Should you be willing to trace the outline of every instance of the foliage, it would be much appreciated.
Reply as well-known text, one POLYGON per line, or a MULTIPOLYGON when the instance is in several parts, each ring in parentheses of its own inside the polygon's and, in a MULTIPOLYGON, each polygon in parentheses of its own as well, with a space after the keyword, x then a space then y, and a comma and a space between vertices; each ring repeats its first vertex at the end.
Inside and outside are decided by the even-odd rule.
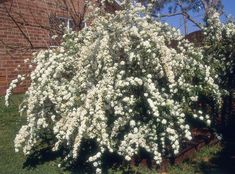
POLYGON ((235 25, 233 22, 229 21, 229 22, 225 24, 221 23, 220 19, 219 18, 219 14, 213 9, 211 9, 209 13, 211 17, 207 19, 207 26, 209 27, 204 28, 205 43, 204 48, 205 53, 207 62, 211 64, 213 69, 213 72, 212 72, 214 76, 218 76, 218 84, 223 87, 223 88, 228 89, 231 87, 229 83, 231 79, 231 77, 234 73, 235 61, 235 50, 234 52, 235 44, 235 25))
MULTIPOLYGON (((201 48, 196 48, 181 36, 175 29, 154 20, 149 16, 139 15, 144 13, 146 9, 137 4, 134 8, 130 6, 125 10, 120 11, 115 14, 96 16, 92 26, 86 28, 78 33, 72 32, 64 35, 64 41, 61 46, 55 49, 43 50, 36 54, 33 61, 37 65, 30 76, 31 80, 31 85, 26 93, 25 98, 21 106, 21 113, 27 115, 27 124, 21 127, 15 139, 15 150, 22 148, 24 153, 28 155, 34 152, 37 145, 50 139, 53 151, 64 149, 63 159, 70 162, 79 158, 82 150, 87 148, 86 161, 94 166, 96 173, 101 173, 102 158, 106 152, 116 153, 129 161, 143 149, 150 154, 157 164, 161 163, 163 156, 178 154, 182 143, 191 139, 190 125, 186 122, 186 117, 198 119, 210 125, 210 116, 197 105, 203 97, 219 107, 221 103, 221 92, 212 73, 212 69, 202 53, 201 48), (95 142, 96 146, 89 150, 90 146, 83 146, 88 142, 95 142)), ((9 96, 17 83, 24 79, 26 75, 19 75, 17 79, 12 82, 7 92, 6 99, 7 105, 9 96)))

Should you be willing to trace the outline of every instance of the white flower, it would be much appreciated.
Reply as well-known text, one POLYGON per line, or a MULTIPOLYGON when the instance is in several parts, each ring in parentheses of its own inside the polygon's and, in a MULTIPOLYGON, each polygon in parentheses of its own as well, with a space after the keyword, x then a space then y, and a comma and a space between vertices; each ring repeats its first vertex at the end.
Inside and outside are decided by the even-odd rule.
POLYGON ((145 41, 142 43, 144 47, 149 48, 151 46, 149 42, 150 41, 145 41))
POLYGON ((96 155, 97 158, 100 158, 101 157, 101 153, 99 151, 96 155))
POLYGON ((96 174, 101 174, 102 172, 100 168, 97 168, 96 170, 96 174))
POLYGON ((135 121, 133 120, 130 121, 130 126, 133 127, 136 125, 135 121))
POLYGON ((211 121, 209 120, 205 121, 208 123, 206 124, 210 126, 211 125, 211 121))
POLYGON ((161 123, 165 125, 167 123, 166 119, 164 119, 161 121, 163 122, 161 123))
POLYGON ((153 77, 151 76, 153 75, 149 74, 148 73, 147 78, 151 79, 153 77))
POLYGON ((125 65, 125 63, 126 62, 122 61, 121 60, 120 65, 125 65))
POLYGON ((131 157, 129 156, 125 156, 125 159, 128 161, 132 160, 131 159, 131 157))
POLYGON ((198 100, 198 96, 193 96, 189 98, 193 101, 197 101, 198 100))
POLYGON ((93 164, 94 167, 97 167, 98 165, 97 161, 96 163, 95 161, 93 164))
POLYGON ((175 155, 179 153, 179 151, 178 150, 174 150, 174 153, 175 155))

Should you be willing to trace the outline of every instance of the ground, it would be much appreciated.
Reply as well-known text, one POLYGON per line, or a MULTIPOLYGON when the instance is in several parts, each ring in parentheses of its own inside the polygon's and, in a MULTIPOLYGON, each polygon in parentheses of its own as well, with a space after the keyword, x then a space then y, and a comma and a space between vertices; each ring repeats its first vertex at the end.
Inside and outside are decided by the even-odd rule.
POLYGON ((14 150, 14 138, 17 132, 25 120, 25 118, 20 116, 19 115, 18 111, 18 107, 22 99, 22 95, 17 95, 19 96, 14 96, 11 100, 11 104, 8 108, 4 107, 3 97, 1 98, 0 103, 0 120, 1 118, 0 125, 0 174, 56 174, 61 174, 66 172, 60 171, 62 170, 57 167, 57 163, 54 161, 46 161, 41 163, 39 159, 38 163, 33 163, 30 165, 25 156, 21 153, 15 153, 14 150))
MULTIPOLYGON (((21 153, 14 153, 14 142, 15 135, 21 126, 25 121, 25 117, 19 115, 18 111, 18 107, 22 100, 23 95, 16 95, 11 98, 11 104, 8 108, 4 106, 4 98, 0 97, 0 165, 0 174, 67 174, 84 173, 86 172, 75 169, 67 170, 63 170, 57 166, 59 160, 59 156, 46 151, 42 153, 35 153, 33 157, 27 158, 21 153)), ((167 174, 235 174, 235 143, 232 143, 234 139, 227 139, 224 143, 211 146, 206 146, 195 155, 192 159, 188 160, 177 166, 170 166, 167 174)), ((134 173, 143 174, 157 173, 153 170, 147 169, 146 167, 140 166, 138 167, 133 167, 129 168, 125 167, 121 167, 122 169, 117 168, 113 169, 110 168, 108 174, 134 173)))

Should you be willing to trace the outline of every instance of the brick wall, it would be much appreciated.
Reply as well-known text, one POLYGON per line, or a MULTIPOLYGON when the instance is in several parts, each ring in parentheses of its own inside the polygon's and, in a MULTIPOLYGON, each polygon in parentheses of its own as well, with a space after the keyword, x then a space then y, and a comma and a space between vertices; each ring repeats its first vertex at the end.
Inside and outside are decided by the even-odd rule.
MULTIPOLYGON (((16 78, 18 73, 16 70, 17 66, 20 65, 19 71, 23 73, 28 73, 29 71, 28 65, 23 63, 25 59, 31 58, 32 52, 36 51, 43 48, 49 48, 51 41, 50 36, 53 31, 53 33, 57 32, 52 29, 50 23, 49 18, 53 16, 66 17, 73 18, 76 23, 76 25, 80 25, 79 20, 82 19, 82 15, 85 11, 84 4, 85 0, 80 0, 66 1, 66 5, 63 0, 8 0, 0 2, 0 95, 4 95, 7 88, 9 84, 12 79, 16 78)), ((26 80, 26 82, 22 84, 14 90, 15 93, 19 93, 24 92, 27 88, 29 84, 29 80, 26 80)), ((113 11, 117 6, 110 5, 107 7, 107 11, 113 11)))
POLYGON ((191 33, 190 33, 184 37, 187 39, 191 42, 195 44, 197 46, 202 46, 204 37, 202 31, 201 30, 195 31, 191 33))

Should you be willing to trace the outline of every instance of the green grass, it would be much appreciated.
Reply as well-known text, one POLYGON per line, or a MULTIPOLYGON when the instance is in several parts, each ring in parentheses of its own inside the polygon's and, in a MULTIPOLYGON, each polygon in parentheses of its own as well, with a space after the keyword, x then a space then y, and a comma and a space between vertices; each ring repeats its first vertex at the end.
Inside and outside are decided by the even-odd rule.
POLYGON ((223 147, 219 144, 215 144, 217 145, 209 146, 205 146, 190 159, 178 165, 174 165, 169 167, 168 174, 211 174, 217 174, 215 173, 219 170, 212 162, 211 163, 212 159, 216 158, 218 153, 221 152, 222 148, 223 147))
MULTIPOLYGON (((168 171, 163 174, 224 174, 220 168, 211 162, 214 158, 216 158, 218 153, 222 151, 222 146, 219 144, 211 146, 206 146, 204 147, 199 151, 189 160, 185 161, 178 165, 175 165, 169 166, 168 171)), ((127 171, 127 173, 136 174, 156 174, 156 170, 147 169, 146 167, 139 165, 141 166, 135 167, 130 167, 129 169, 125 169, 124 171, 127 171)), ((123 173, 123 168, 122 170, 118 169, 113 169, 109 171, 111 172, 109 173, 116 174, 121 174, 123 173)))
POLYGON ((59 167, 58 169, 57 164, 55 160, 54 161, 40 162, 40 164, 36 165, 35 163, 31 166, 27 164, 27 159, 21 152, 19 153, 15 153, 14 150, 14 139, 17 132, 25 121, 25 119, 23 116, 19 116, 18 109, 18 107, 22 100, 23 96, 24 95, 16 95, 11 98, 11 103, 9 107, 8 108, 4 106, 4 99, 2 96, 0 99, 0 155, 0 174, 64 174, 69 172, 67 172, 62 171, 59 167))
MULTIPOLYGON (((56 174, 85 173, 85 171, 79 173, 78 170, 70 170, 65 171, 57 167, 58 162, 59 158, 50 153, 44 153, 42 156, 38 155, 40 159, 36 158, 26 158, 21 152, 17 153, 14 152, 14 139, 17 132, 20 128, 25 122, 25 116, 19 116, 18 107, 22 100, 23 95, 16 95, 11 98, 10 106, 8 108, 4 106, 4 98, 0 96, 0 161, 0 174, 56 174)), ((204 172, 202 171, 210 167, 210 159, 214 158, 219 151, 221 151, 221 146, 216 145, 209 147, 205 147, 190 160, 183 163, 177 166, 170 166, 168 174, 199 174, 204 172)), ((123 169, 118 168, 110 169, 108 173, 113 174, 131 173, 146 174, 156 173, 156 171, 148 169, 142 166, 136 167, 131 167, 119 166, 123 169)))

